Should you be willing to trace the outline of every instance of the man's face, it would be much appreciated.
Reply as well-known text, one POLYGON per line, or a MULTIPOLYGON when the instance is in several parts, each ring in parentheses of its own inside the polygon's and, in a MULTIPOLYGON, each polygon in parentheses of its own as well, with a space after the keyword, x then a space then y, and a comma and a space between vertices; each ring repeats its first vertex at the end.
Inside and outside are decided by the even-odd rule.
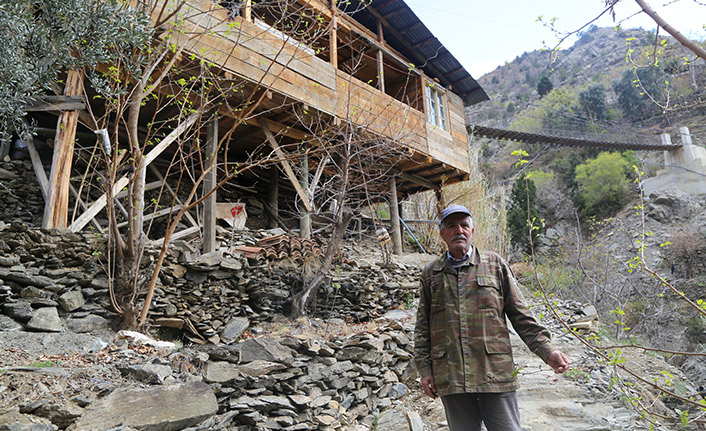
POLYGON ((450 253, 453 257, 459 259, 464 256, 471 246, 474 229, 471 225, 471 220, 469 216, 463 213, 455 213, 448 216, 443 222, 440 228, 440 234, 442 238, 447 245, 450 253))

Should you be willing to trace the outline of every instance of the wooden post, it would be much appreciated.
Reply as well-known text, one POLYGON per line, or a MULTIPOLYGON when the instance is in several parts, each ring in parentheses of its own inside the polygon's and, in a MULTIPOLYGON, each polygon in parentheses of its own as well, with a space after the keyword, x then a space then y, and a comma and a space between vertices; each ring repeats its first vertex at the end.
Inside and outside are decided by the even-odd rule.
POLYGON ((245 1, 244 14, 244 19, 249 22, 252 22, 252 0, 247 0, 245 1))
MULTIPOLYGON (((217 185, 217 154, 216 150, 218 141, 218 118, 214 117, 209 124, 207 128, 205 167, 208 171, 205 176, 203 182, 203 190, 204 194, 209 192, 217 185)), ((216 210, 217 192, 215 191, 204 200, 203 238, 202 253, 208 253, 216 250, 216 210)))
MULTIPOLYGON (((385 92, 384 67, 383 51, 380 49, 378 49, 377 54, 377 62, 378 84, 378 88, 380 91, 385 92)), ((384 42, 383 32, 383 28, 382 24, 379 19, 377 23, 378 27, 378 39, 381 44, 384 42)))
MULTIPOLYGON (((45 205, 42 228, 67 227, 68 217, 68 209, 70 189, 69 187, 76 130, 79 113, 78 111, 65 111, 60 114, 58 121, 55 139, 53 158, 49 181, 49 191, 48 198, 45 202, 45 205)), ((67 96, 80 95, 82 90, 82 72, 77 70, 69 70, 63 95, 67 96)))
POLYGON ((435 194, 437 206, 437 212, 438 210, 437 218, 440 218, 442 212, 446 205, 445 204, 443 196, 441 189, 437 189, 436 191, 435 189, 435 194))
POLYGON ((338 68, 337 43, 337 32, 338 22, 336 0, 331 0, 332 20, 332 27, 329 36, 330 62, 335 68, 338 68))
MULTIPOLYGON (((300 212, 300 237, 302 238, 311 239, 311 218, 310 213, 306 208, 300 212)), ((308 168, 308 156, 306 152, 306 145, 303 148, 303 153, 300 158, 301 169, 300 176, 300 184, 303 190, 307 191, 309 187, 308 168)))
POLYGON ((268 223, 269 228, 274 228, 278 227, 278 223, 276 219, 276 215, 278 214, 279 184, 279 170, 274 166, 272 166, 270 174, 270 185, 269 189, 268 198, 269 207, 273 215, 270 218, 269 225, 268 223))
POLYGON ((396 255, 401 255, 403 250, 402 247, 402 239, 401 232, 399 207, 398 202, 396 180, 395 176, 391 176, 389 183, 390 202, 389 205, 391 224, 391 236, 393 244, 393 253, 396 255))

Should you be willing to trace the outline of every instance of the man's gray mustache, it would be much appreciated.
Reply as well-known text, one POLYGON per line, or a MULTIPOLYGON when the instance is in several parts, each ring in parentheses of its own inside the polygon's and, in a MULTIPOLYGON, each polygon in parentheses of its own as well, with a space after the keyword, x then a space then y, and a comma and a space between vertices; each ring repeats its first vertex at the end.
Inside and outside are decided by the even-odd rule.
POLYGON ((465 240, 468 238, 465 235, 461 234, 457 234, 452 237, 452 241, 457 239, 461 239, 465 240))

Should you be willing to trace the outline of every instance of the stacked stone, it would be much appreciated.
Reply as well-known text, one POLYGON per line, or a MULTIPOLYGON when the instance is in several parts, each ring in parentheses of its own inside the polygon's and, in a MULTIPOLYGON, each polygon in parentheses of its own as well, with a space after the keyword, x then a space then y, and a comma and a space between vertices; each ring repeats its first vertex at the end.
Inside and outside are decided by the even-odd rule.
POLYGON ((22 222, 32 224, 37 226, 41 225, 44 206, 44 200, 30 161, 25 159, 15 161, 0 161, 0 203, 0 220, 7 222, 22 222))
POLYGON ((360 334, 344 339, 325 341, 291 338, 251 338, 230 346, 202 346, 209 357, 203 369, 203 379, 214 388, 219 405, 219 411, 233 414, 233 424, 246 425, 259 430, 305 430, 348 429, 354 422, 371 426, 380 413, 392 407, 409 390, 403 382, 409 378, 413 371, 411 333, 400 325, 393 322, 379 328, 373 333, 360 334))
POLYGON ((63 329, 60 315, 70 313, 69 328, 77 332, 93 329, 85 326, 85 319, 101 325, 107 325, 106 318, 112 314, 101 303, 101 299, 107 292, 107 285, 94 278, 100 270, 95 256, 100 253, 100 247, 91 234, 74 234, 61 230, 29 229, 25 224, 17 222, 10 225, 2 224, 0 228, 0 303, 4 315, 2 320, 4 329, 20 329, 20 324, 32 330, 59 332, 63 329))

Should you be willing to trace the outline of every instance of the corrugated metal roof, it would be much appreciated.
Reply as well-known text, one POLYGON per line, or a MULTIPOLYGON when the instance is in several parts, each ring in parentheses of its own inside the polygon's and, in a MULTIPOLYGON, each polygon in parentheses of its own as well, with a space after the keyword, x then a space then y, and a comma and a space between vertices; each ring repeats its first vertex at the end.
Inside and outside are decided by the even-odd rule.
POLYGON ((360 8, 360 0, 354 0, 354 9, 360 9, 350 15, 374 33, 377 33, 377 21, 382 18, 389 25, 384 34, 386 43, 405 56, 432 78, 436 78, 446 87, 451 86, 453 92, 461 96, 468 106, 489 99, 488 95, 478 83, 460 63, 441 43, 406 4, 403 0, 374 0, 365 8, 360 8))

